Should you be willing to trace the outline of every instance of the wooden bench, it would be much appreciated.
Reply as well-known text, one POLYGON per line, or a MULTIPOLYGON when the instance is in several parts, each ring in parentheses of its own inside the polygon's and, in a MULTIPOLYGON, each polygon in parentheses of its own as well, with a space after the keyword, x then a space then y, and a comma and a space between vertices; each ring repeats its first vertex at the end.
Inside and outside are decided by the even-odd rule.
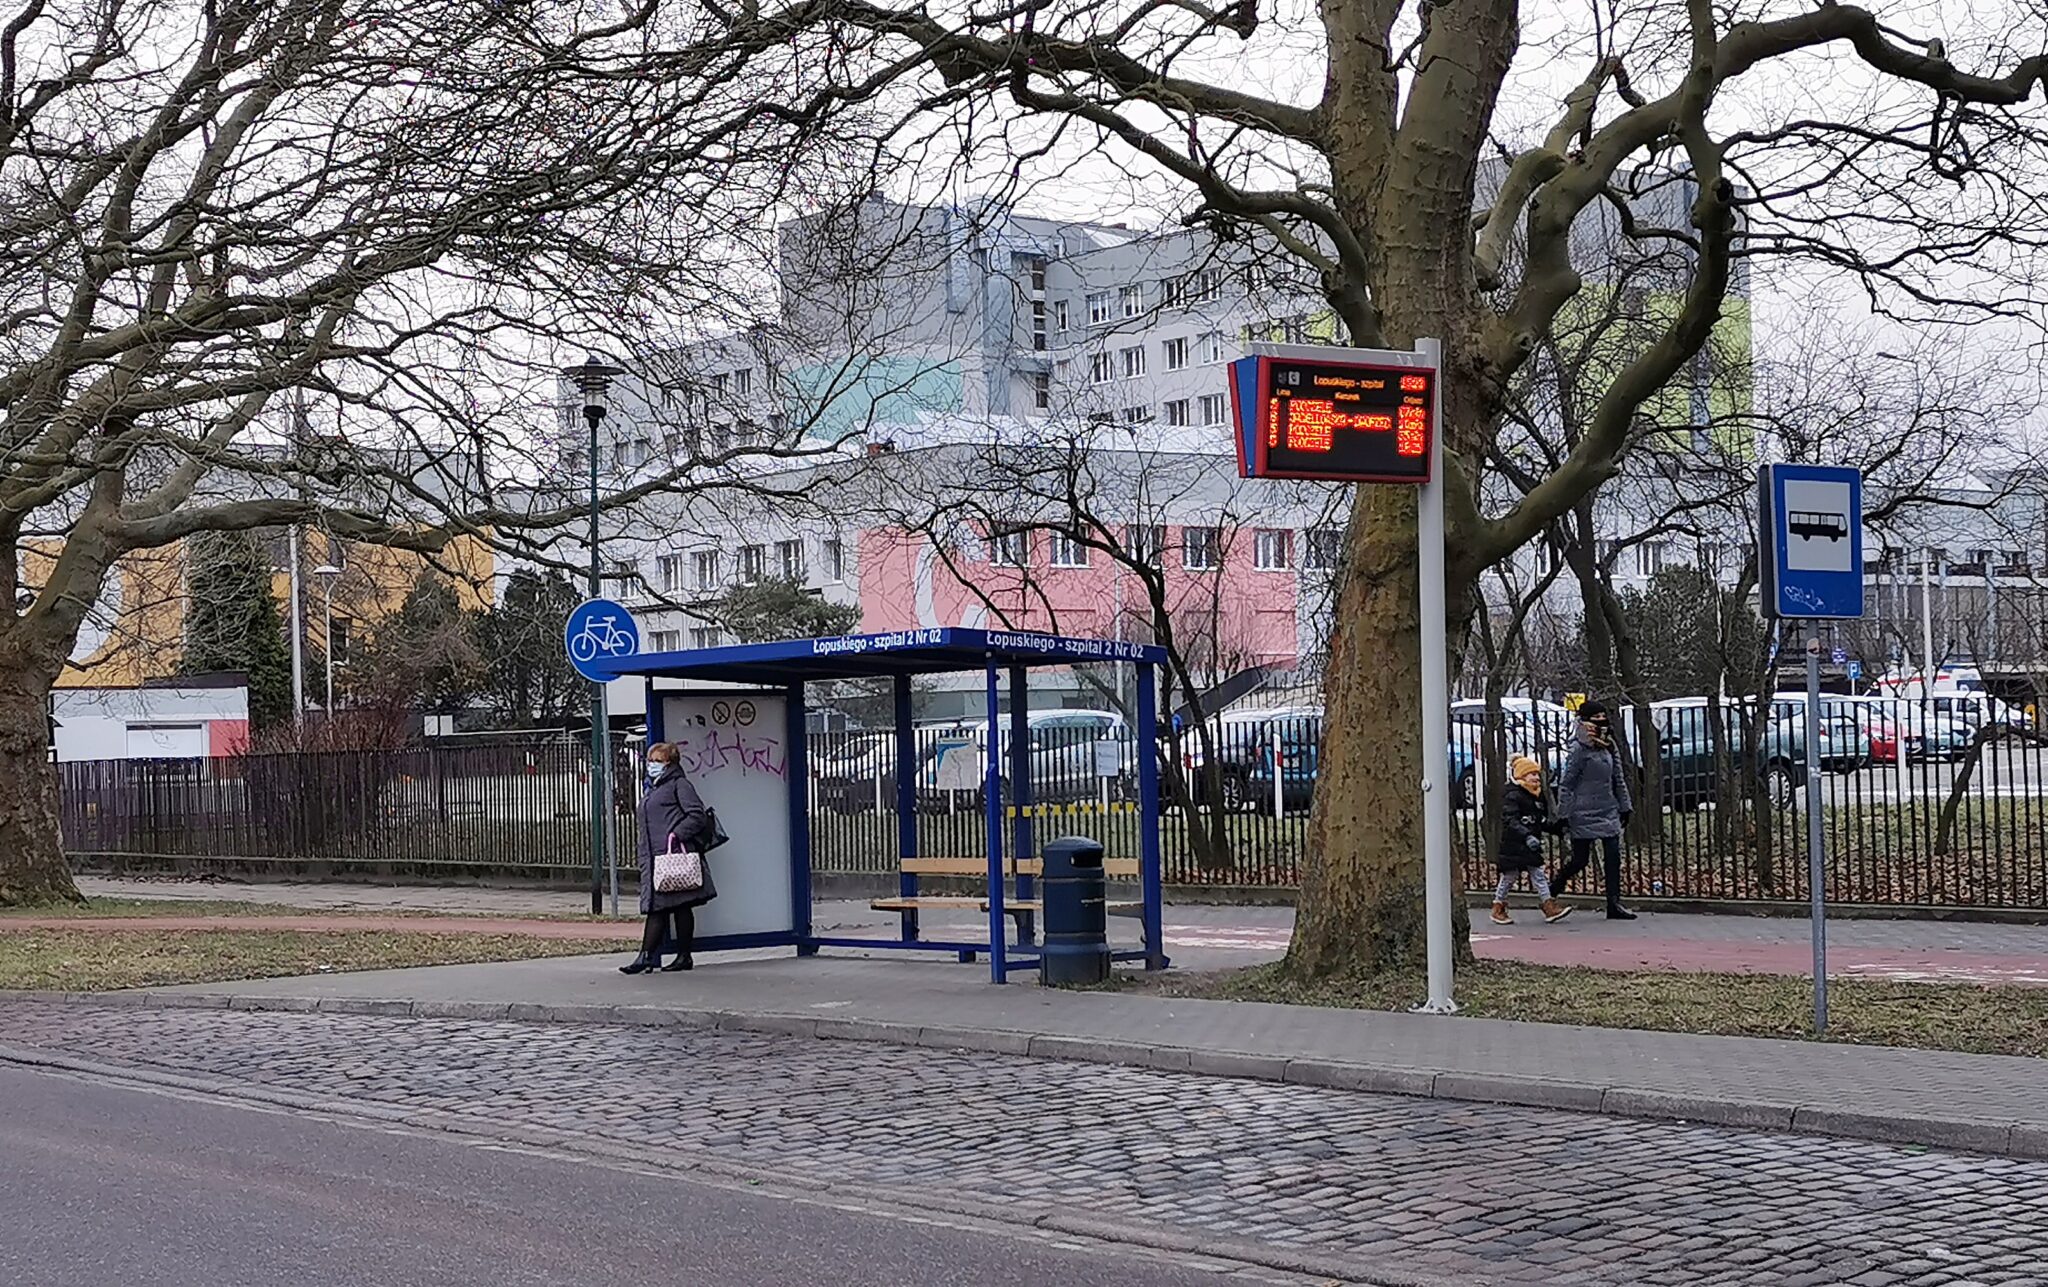
MULTIPOLYGON (((920 895, 874 898, 869 905, 874 910, 913 914, 926 910, 989 910, 991 899, 986 895, 920 895)), ((901 871, 918 876, 943 876, 986 879, 990 867, 986 859, 920 856, 902 860, 901 871)), ((1014 920, 1020 945, 1035 942, 1034 918, 1044 907, 1041 899, 1005 897, 1004 912, 1014 920)), ((1002 878, 1007 881, 1020 876, 1037 878, 1042 876, 1043 862, 1036 858, 1018 859, 1006 856, 1001 861, 1002 878)), ((1136 879, 1140 871, 1137 859, 1104 859, 1105 877, 1136 879)), ((1141 902, 1108 902, 1105 909, 1109 915, 1134 916, 1142 912, 1141 902)))

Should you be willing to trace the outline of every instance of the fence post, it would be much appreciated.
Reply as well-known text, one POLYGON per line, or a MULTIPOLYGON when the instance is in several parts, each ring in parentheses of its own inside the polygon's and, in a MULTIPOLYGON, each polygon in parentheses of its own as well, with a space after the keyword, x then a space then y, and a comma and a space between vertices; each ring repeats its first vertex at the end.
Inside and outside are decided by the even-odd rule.
POLYGON ((1270 752, 1274 786, 1273 799, 1274 818, 1276 822, 1284 819, 1284 777, 1283 740, 1279 720, 1275 719, 1269 723, 1270 743, 1270 752))

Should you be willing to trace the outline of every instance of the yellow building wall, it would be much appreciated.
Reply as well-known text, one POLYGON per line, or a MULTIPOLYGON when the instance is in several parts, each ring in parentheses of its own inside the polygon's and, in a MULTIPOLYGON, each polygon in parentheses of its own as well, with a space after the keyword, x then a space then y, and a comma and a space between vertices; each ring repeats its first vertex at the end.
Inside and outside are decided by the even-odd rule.
MULTIPOLYGON (((487 608, 494 600, 495 557, 485 540, 464 535, 435 555, 364 545, 331 546, 326 533, 311 530, 302 535, 302 611, 307 649, 324 654, 327 586, 314 569, 332 562, 339 547, 342 573, 333 580, 334 617, 352 623, 358 641, 400 607, 420 574, 431 568, 450 582, 464 610, 487 608)), ((102 601, 112 607, 111 622, 88 626, 81 641, 90 651, 74 657, 56 683, 62 688, 131 686, 176 675, 182 658, 186 559, 183 543, 129 554, 117 563, 102 601), (89 642, 104 629, 104 641, 89 642)), ((29 543, 22 551, 22 576, 25 586, 40 587, 62 545, 56 542, 29 543)), ((282 617, 289 621, 290 574, 287 566, 276 568, 272 588, 282 617)), ((282 534, 273 543, 282 551, 282 534)))

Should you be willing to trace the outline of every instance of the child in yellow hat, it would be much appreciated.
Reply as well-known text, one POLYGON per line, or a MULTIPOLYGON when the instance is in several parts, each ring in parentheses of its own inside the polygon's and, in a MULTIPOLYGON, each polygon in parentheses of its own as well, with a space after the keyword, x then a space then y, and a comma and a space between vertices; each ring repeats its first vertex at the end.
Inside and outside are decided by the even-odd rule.
POLYGON ((1543 833, 1561 833, 1562 824, 1549 818, 1543 799, 1542 766, 1530 756, 1515 756, 1510 763, 1511 783, 1503 790, 1502 829, 1497 864, 1500 875, 1492 907, 1491 921, 1500 925, 1513 924, 1506 901, 1522 873, 1527 872, 1532 888, 1540 900, 1545 922, 1561 921, 1572 911, 1554 899, 1544 867, 1543 833))

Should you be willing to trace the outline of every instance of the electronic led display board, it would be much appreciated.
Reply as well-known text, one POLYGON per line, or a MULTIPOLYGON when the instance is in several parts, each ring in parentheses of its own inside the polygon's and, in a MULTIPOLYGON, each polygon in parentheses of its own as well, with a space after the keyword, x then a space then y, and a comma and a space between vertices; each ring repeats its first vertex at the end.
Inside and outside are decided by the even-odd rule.
POLYGON ((1362 482, 1429 482, 1432 435, 1435 431, 1435 371, 1423 368, 1256 356, 1232 363, 1231 391, 1239 434, 1240 465, 1243 476, 1362 482))

